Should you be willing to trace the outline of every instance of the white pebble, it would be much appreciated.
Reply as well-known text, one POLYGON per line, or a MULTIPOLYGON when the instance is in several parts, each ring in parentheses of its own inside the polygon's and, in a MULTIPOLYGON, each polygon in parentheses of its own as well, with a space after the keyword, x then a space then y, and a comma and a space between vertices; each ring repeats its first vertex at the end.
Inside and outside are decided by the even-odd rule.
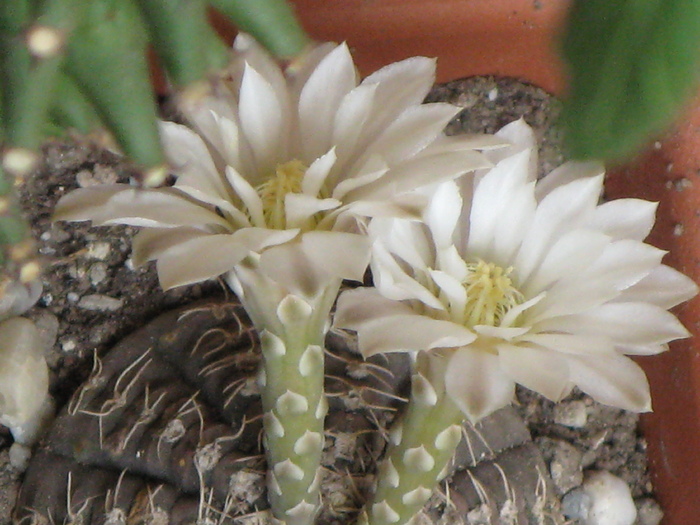
POLYGON ((9 456, 10 464, 16 471, 25 472, 31 458, 31 447, 16 442, 10 447, 9 456))
POLYGON ((580 428, 585 426, 587 422, 587 409, 584 401, 576 400, 575 401, 563 402, 555 406, 553 415, 555 423, 572 428, 580 428))
POLYGON ((582 487, 584 492, 591 499, 587 514, 581 521, 582 525, 631 525, 635 522, 637 515, 637 510, 631 495, 629 487, 625 481, 607 471, 596 471, 587 473, 582 487))

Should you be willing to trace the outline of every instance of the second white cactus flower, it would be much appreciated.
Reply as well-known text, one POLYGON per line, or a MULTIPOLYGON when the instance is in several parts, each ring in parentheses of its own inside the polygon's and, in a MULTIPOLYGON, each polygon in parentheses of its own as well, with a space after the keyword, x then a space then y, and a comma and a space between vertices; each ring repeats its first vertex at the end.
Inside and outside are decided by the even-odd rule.
MULTIPOLYGON (((399 219, 374 219, 369 229, 376 240, 371 264, 376 288, 359 289, 341 294, 335 325, 358 331, 359 347, 365 357, 380 352, 425 351, 444 364, 446 393, 473 422, 512 402, 516 382, 555 401, 565 397, 575 385, 602 403, 634 411, 649 411, 651 406, 648 384, 643 371, 626 355, 651 355, 667 350, 667 342, 690 335, 668 309, 697 294, 697 287, 688 277, 661 263, 664 252, 643 242, 654 222, 655 203, 634 199, 621 199, 598 205, 603 183, 603 171, 590 164, 565 164, 537 183, 532 148, 517 148, 480 177, 439 185, 422 222, 399 219)), ((506 134, 526 137, 525 123, 512 123, 506 134)))

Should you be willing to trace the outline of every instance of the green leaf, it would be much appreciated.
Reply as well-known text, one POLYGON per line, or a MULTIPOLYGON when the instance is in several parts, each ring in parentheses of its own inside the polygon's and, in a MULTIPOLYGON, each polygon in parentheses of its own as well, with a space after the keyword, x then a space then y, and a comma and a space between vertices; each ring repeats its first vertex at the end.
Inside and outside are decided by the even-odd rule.
POLYGON ((569 152, 573 158, 599 158, 607 160, 620 160, 637 152, 653 135, 662 131, 678 113, 696 86, 700 53, 700 3, 695 0, 574 0, 569 16, 563 44, 563 51, 569 73, 569 92, 565 100, 562 119, 565 125, 569 152))
POLYGON ((310 41, 296 17, 289 3, 284 0, 210 0, 211 5, 228 17, 243 31, 251 34, 273 54, 279 58, 291 58, 301 53, 310 41))

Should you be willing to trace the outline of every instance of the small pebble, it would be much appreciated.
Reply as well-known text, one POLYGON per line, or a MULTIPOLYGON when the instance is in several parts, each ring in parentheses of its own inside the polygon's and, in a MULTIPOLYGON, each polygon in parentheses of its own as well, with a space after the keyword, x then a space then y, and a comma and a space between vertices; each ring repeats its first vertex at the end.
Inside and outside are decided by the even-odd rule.
POLYGON ((97 294, 83 296, 80 300, 78 306, 84 309, 94 311, 115 311, 120 309, 123 304, 123 300, 97 294))
POLYGON ((111 249, 111 245, 107 242, 96 242, 88 246, 87 257, 100 260, 105 260, 109 256, 111 249))
POLYGON ((26 471, 31 457, 31 447, 15 442, 10 448, 9 455, 10 465, 16 470, 20 472, 26 471))
POLYGON ((582 459, 582 454, 576 447, 565 441, 558 439, 555 443, 554 453, 550 465, 550 473, 554 484, 559 494, 565 494, 573 488, 581 485, 583 478, 581 463, 582 459))
POLYGON ((67 339, 61 342, 61 347, 64 352, 71 352, 76 349, 77 344, 75 340, 71 339, 67 339))
POLYGON ((104 262, 99 262, 94 264, 90 267, 89 274, 90 280, 93 285, 96 285, 104 281, 107 277, 107 266, 104 262))
POLYGON ((635 522, 637 515, 637 510, 631 495, 629 487, 625 481, 607 471, 593 471, 587 473, 582 488, 583 492, 590 498, 590 506, 587 513, 580 518, 582 525, 631 525, 635 522))
POLYGON ((644 498, 636 501, 637 511, 638 512, 636 525, 659 525, 664 515, 663 511, 657 502, 650 498, 644 498))
POLYGON ((585 426, 587 422, 587 413, 586 404, 580 400, 563 402, 555 406, 553 415, 555 423, 572 428, 581 428, 585 426))

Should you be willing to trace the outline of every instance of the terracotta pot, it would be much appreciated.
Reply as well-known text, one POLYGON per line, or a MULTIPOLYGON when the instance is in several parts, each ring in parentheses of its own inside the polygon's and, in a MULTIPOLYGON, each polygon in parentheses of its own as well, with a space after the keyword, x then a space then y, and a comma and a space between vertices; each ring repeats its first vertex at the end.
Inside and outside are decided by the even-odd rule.
MULTIPOLYGON (((562 69, 553 47, 569 2, 559 0, 297 0, 292 0, 307 30, 318 40, 348 41, 362 73, 368 73, 385 64, 414 55, 438 56, 438 81, 445 81, 462 77, 487 74, 512 76, 527 80, 555 94, 562 94, 564 87, 562 69)), ((643 416, 643 429, 648 442, 653 481, 665 513, 664 525, 687 525, 698 522, 700 503, 697 493, 700 486, 700 348, 697 340, 686 340, 672 344, 672 350, 664 354, 639 360, 650 378, 655 412, 643 416)), ((700 110, 686 116, 688 120, 662 140, 655 142, 636 162, 609 171, 606 191, 611 198, 638 197, 659 202, 658 221, 650 239, 654 244, 671 252, 667 262, 700 282, 700 192, 700 114, 700 110)), ((700 319, 700 299, 678 308, 679 317, 691 331, 697 332, 700 319)))

